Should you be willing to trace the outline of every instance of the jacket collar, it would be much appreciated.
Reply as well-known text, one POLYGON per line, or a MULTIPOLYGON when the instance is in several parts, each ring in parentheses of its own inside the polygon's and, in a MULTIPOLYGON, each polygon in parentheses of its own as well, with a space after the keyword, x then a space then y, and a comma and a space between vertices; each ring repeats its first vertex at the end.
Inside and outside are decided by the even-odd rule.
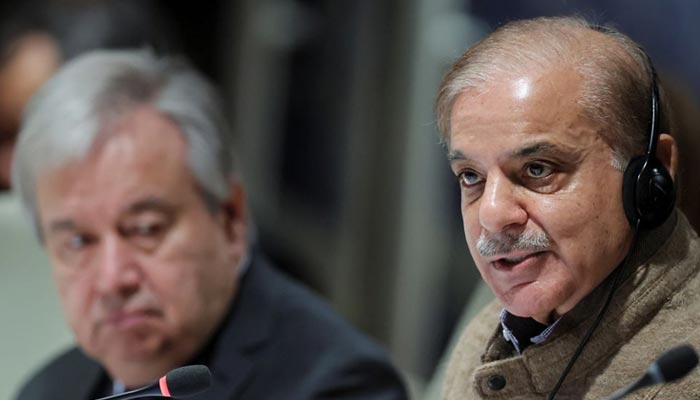
MULTIPOLYGON (((261 256, 254 256, 246 272, 242 277, 238 288, 238 292, 227 317, 219 331, 205 350, 193 363, 202 363, 208 365, 212 372, 212 387, 203 395, 202 399, 221 398, 231 398, 245 386, 245 382, 254 374, 254 354, 263 347, 271 335, 274 318, 274 300, 272 291, 266 283, 270 268, 261 256)), ((200 397, 192 397, 192 400, 196 400, 200 397)))

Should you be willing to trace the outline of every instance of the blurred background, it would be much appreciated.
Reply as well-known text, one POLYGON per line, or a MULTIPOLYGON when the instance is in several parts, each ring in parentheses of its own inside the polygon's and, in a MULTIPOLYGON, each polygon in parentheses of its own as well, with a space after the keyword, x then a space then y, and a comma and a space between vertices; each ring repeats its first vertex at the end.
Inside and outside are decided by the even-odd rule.
MULTIPOLYGON (((487 32, 510 20, 544 15, 579 14, 601 23, 612 23, 647 48, 666 83, 672 88, 682 159, 681 172, 684 182, 698 173, 700 66, 700 2, 681 0, 476 0, 211 0, 204 2, 169 0, 5 0, 0 7, 0 167, 7 162, 22 105, 39 84, 67 59, 92 48, 149 45, 160 52, 181 51, 220 88, 226 104, 256 226, 259 245, 284 269, 327 298, 343 316, 385 345, 410 382, 415 399, 421 397, 467 304, 488 298, 464 244, 456 182, 451 175, 435 130, 432 110, 436 89, 449 63, 487 32)), ((5 192, 0 197, 0 396, 8 399, 31 370, 72 342, 63 320, 47 262, 13 196, 5 192)), ((684 204, 698 204, 700 185, 685 185, 684 204)), ((700 207, 688 207, 687 212, 698 221, 700 207)))

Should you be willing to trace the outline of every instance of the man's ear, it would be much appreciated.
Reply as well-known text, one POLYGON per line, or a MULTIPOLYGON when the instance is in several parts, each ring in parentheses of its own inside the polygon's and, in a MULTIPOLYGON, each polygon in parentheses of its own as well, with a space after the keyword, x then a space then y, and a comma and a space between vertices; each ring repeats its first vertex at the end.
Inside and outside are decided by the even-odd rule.
POLYGON ((675 182, 676 179, 677 168, 678 160, 678 152, 675 139, 669 134, 665 133, 661 133, 659 137, 656 153, 657 158, 666 168, 675 182))
POLYGON ((238 243, 246 244, 247 240, 247 229, 248 223, 247 208, 244 188, 239 180, 231 183, 231 188, 229 196, 222 204, 224 228, 228 239, 238 243))

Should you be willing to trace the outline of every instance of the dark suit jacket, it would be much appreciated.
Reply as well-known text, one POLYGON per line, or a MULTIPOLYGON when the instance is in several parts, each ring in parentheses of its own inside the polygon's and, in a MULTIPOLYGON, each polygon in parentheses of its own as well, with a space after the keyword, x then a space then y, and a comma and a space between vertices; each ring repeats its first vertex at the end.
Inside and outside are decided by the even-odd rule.
MULTIPOLYGON (((191 362, 208 365, 212 373, 212 386, 205 393, 187 398, 192 400, 249 399, 407 399, 401 380, 380 348, 341 319, 323 302, 308 291, 273 269, 260 256, 254 256, 247 272, 243 275, 237 296, 229 313, 218 332, 204 351, 191 362)), ((103 368, 76 348, 60 356, 36 374, 19 393, 18 400, 88 400, 104 395, 101 391, 109 380, 103 368)))

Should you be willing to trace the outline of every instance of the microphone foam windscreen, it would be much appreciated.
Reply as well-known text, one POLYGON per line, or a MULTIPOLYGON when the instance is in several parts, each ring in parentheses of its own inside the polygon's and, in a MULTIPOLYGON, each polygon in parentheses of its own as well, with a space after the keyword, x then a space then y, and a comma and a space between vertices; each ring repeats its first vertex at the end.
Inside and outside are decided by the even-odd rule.
POLYGON ((201 365, 191 365, 175 369, 166 374, 165 376, 170 396, 175 398, 183 396, 189 396, 200 392, 208 388, 211 384, 211 374, 207 366, 201 365))
POLYGON ((665 353, 657 359, 656 363, 666 382, 670 382, 679 379, 684 376, 698 364, 698 356, 694 349, 691 346, 686 344, 672 349, 665 353))

